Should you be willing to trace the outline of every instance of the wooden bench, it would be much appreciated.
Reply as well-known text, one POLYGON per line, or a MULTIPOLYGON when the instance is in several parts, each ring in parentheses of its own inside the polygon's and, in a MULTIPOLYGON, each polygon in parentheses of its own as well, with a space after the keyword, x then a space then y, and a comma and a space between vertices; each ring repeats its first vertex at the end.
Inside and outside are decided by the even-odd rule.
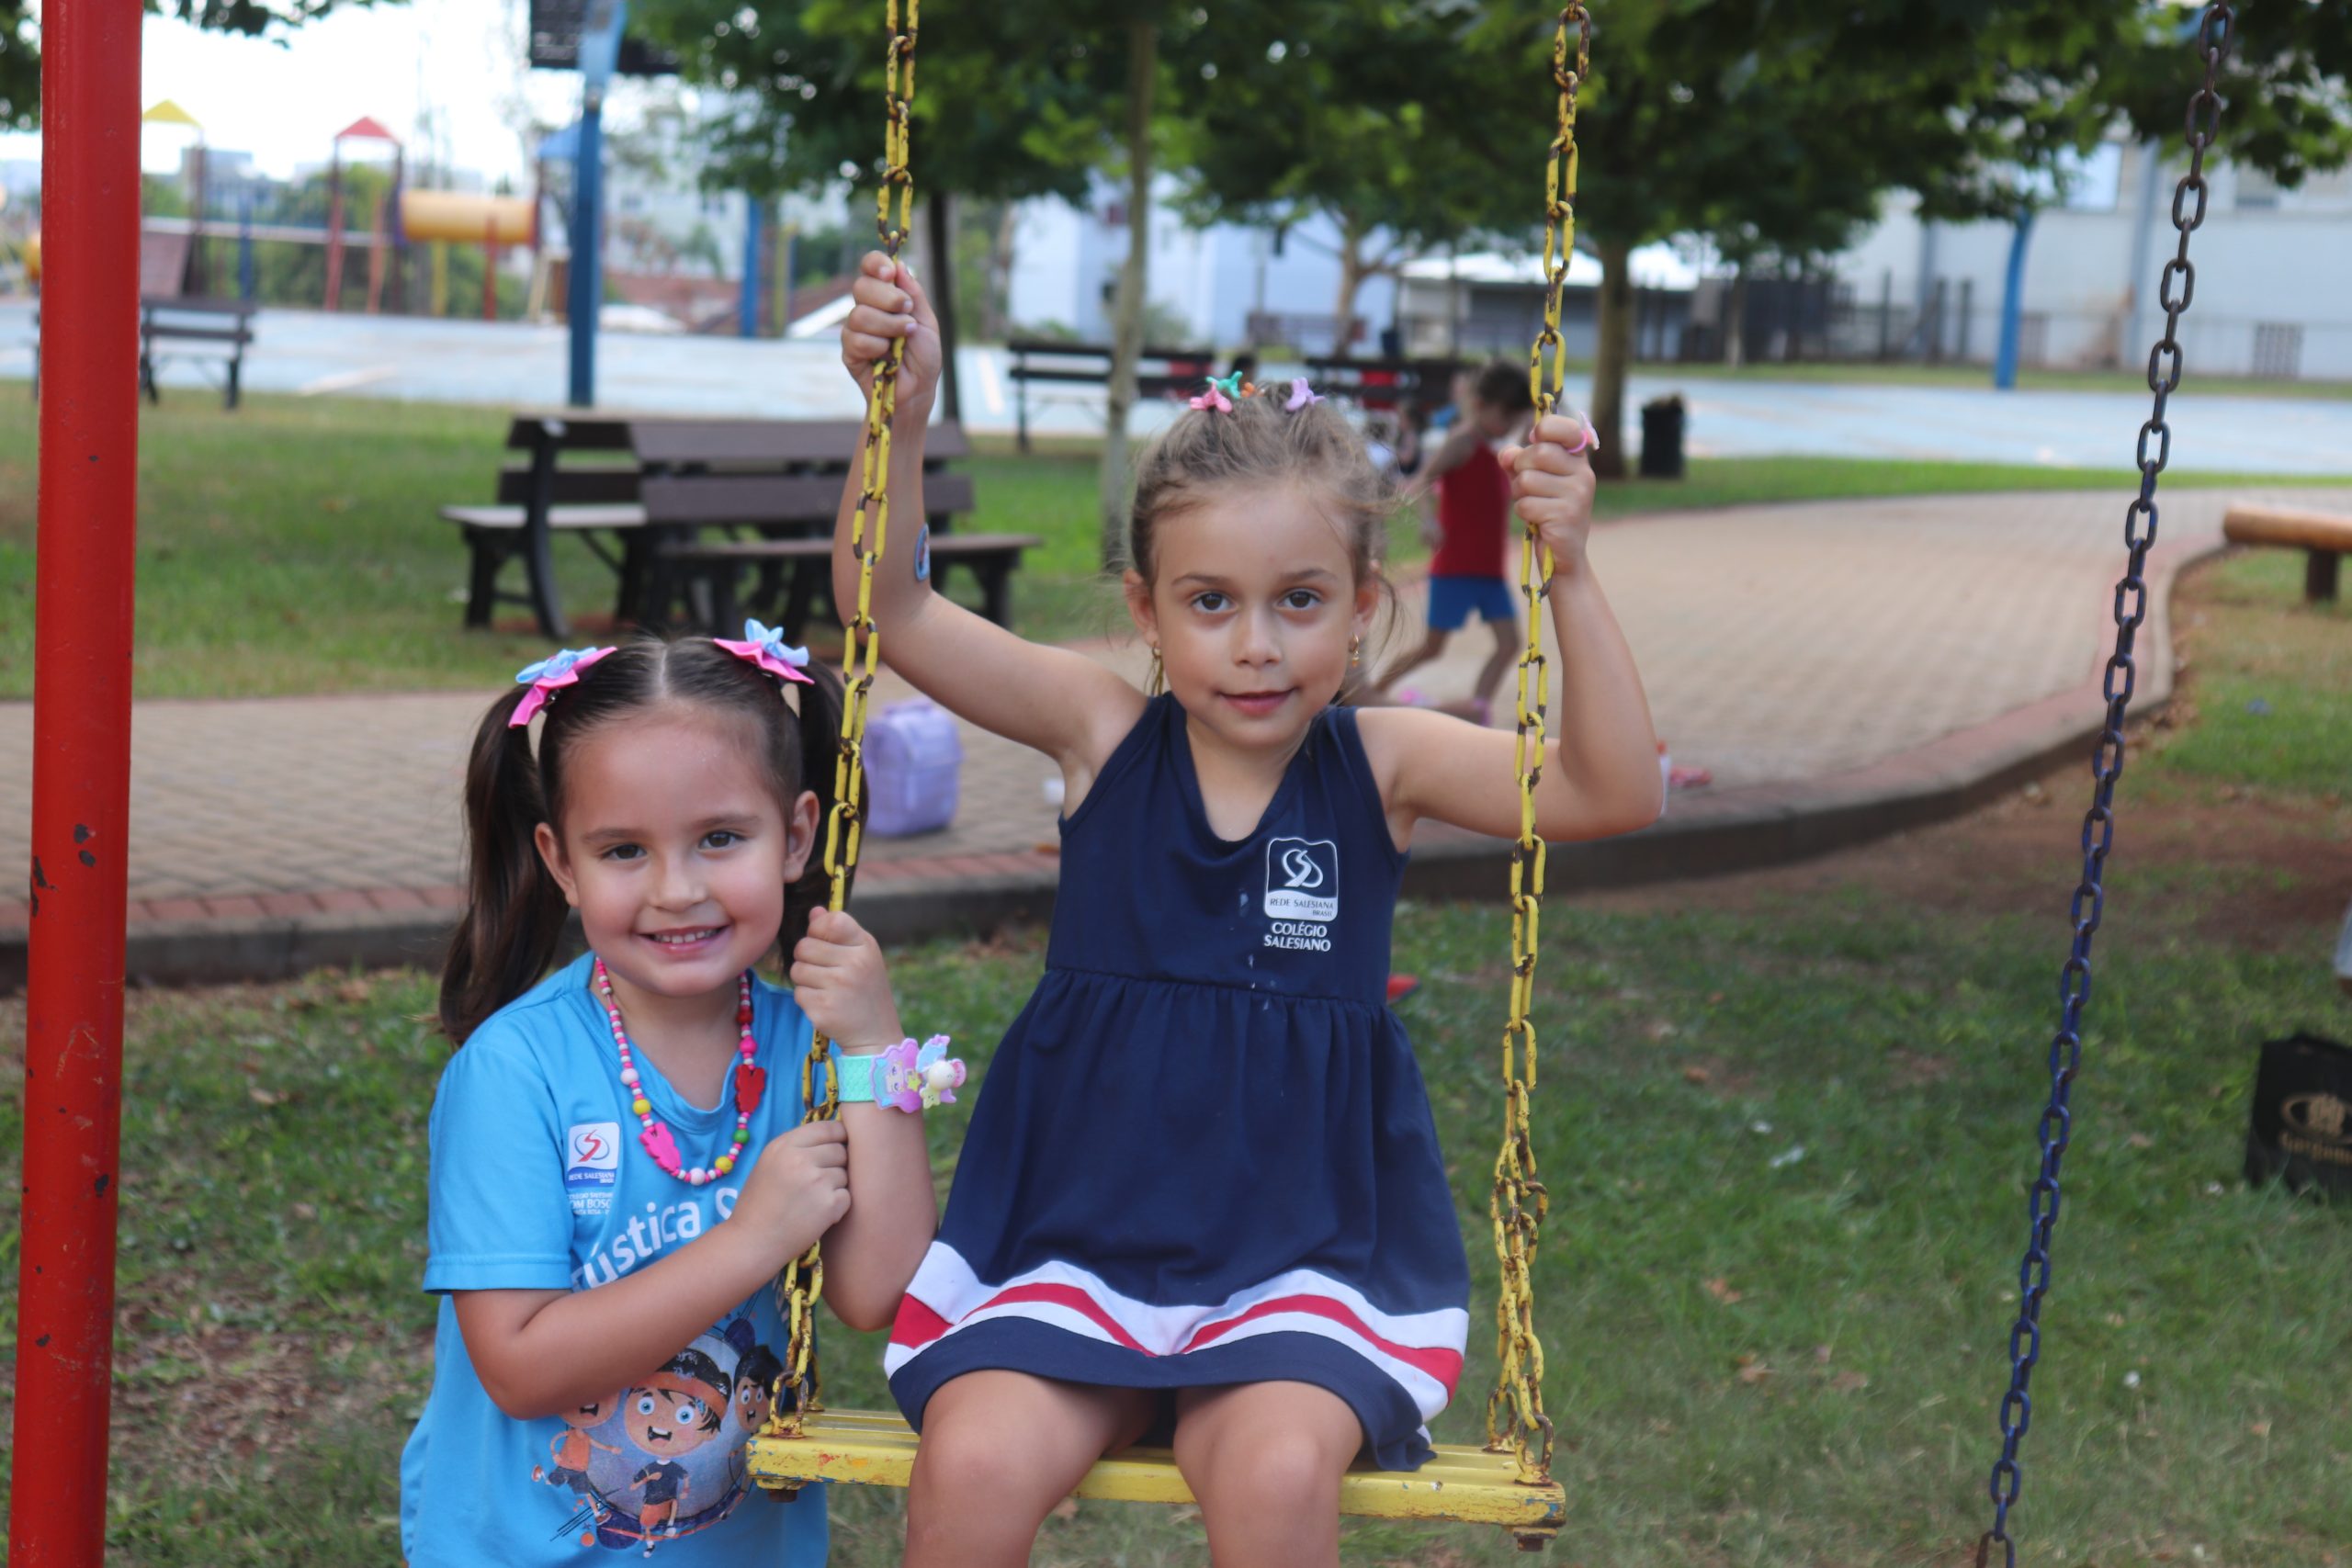
MULTIPOLYGON (((640 591, 630 609, 639 621, 734 634, 747 614, 799 636, 821 610, 831 612, 831 536, 843 486, 862 453, 863 422, 671 422, 640 423, 633 438, 644 471, 640 492, 650 537, 640 591)), ((1010 615, 1010 581, 1023 551, 1039 542, 1031 536, 953 534, 953 521, 975 504, 969 476, 931 470, 926 476, 925 496, 935 583, 944 588, 948 568, 969 570, 980 586, 987 613, 1001 623, 1010 615)), ((959 425, 935 425, 925 443, 927 468, 967 454, 969 448, 959 425)))
MULTIPOLYGON (((140 391, 153 404, 161 401, 155 367, 165 359, 188 356, 158 351, 157 344, 177 341, 227 346, 225 363, 217 353, 198 356, 203 363, 226 364, 221 384, 225 409, 233 410, 240 405, 243 350, 254 340, 251 323, 259 308, 250 302, 222 299, 185 299, 150 294, 141 298, 138 376, 140 391)), ((41 374, 40 313, 36 310, 31 321, 34 332, 31 395, 36 404, 40 400, 41 374)))
MULTIPOLYGON (((152 404, 161 402, 155 369, 164 359, 188 356, 158 349, 158 345, 172 343, 199 344, 227 350, 222 385, 224 409, 234 410, 240 402, 242 363, 245 349, 254 340, 251 322, 258 309, 253 302, 223 299, 146 297, 141 300, 140 385, 152 404)), ((206 363, 222 363, 217 352, 198 356, 206 363)))
MULTIPOLYGON (((1006 344, 1014 360, 1008 375, 1015 384, 1017 444, 1021 452, 1029 452, 1029 388, 1031 383, 1107 386, 1114 351, 1110 345, 1034 339, 1014 339, 1006 344)), ((1146 347, 1137 365, 1137 397, 1156 399, 1181 392, 1188 396, 1200 390, 1203 381, 1215 371, 1215 356, 1212 351, 1146 347)))
POLYGON ((645 525, 645 511, 638 500, 639 474, 634 459, 616 464, 609 459, 631 454, 631 421, 609 417, 525 412, 513 417, 504 447, 524 457, 502 466, 492 503, 444 505, 438 514, 459 528, 469 551, 469 587, 464 623, 469 627, 488 628, 499 603, 529 606, 544 637, 560 644, 571 634, 560 601, 552 563, 552 539, 560 534, 576 536, 626 582, 633 564, 629 543, 645 525), (521 591, 503 589, 497 581, 508 562, 519 559, 525 564, 526 580, 521 591), (595 467, 564 467, 561 459, 575 454, 594 454, 606 460, 595 467))
POLYGON ((1311 381, 1318 391, 1356 404, 1369 414, 1408 422, 1416 431, 1425 428, 1430 416, 1452 401, 1453 378, 1468 366, 1452 359, 1371 358, 1327 355, 1307 357, 1306 361, 1311 381))
POLYGON ((2267 504, 2243 503, 2232 506, 2225 514, 2223 535, 2232 543, 2302 548, 2306 552, 2305 599, 2312 603, 2331 603, 2338 598, 2340 559, 2352 552, 2352 516, 2267 504))

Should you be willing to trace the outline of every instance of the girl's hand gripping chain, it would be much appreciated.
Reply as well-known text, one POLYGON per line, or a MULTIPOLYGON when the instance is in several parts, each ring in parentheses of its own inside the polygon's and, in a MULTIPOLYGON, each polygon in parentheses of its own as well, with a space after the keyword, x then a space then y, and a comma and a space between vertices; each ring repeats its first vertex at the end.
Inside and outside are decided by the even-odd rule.
POLYGON ((820 1030, 849 1053, 870 1052, 900 1040, 904 1033, 878 943, 847 913, 820 908, 811 913, 808 932, 795 947, 790 973, 797 1000, 820 1030))
POLYGON ((942 374, 942 344, 938 323, 924 291, 910 267, 882 253, 876 251, 864 255, 852 291, 854 307, 843 323, 842 336, 843 363, 862 390, 870 396, 876 365, 888 356, 893 342, 904 338, 907 349, 899 373, 897 395, 899 409, 917 406, 926 413, 942 374))
POLYGON ((1597 434, 1579 418, 1554 413, 1537 422, 1527 445, 1506 448, 1498 457, 1510 477, 1517 516, 1538 530, 1542 542, 1553 554, 1555 572, 1573 572, 1582 569, 1597 484, 1589 456, 1598 446, 1597 434))
POLYGON ((839 1223, 850 1210, 848 1133, 839 1121, 822 1121, 802 1124, 771 1140, 752 1168, 730 1215, 712 1235, 731 1237, 757 1258, 752 1269, 771 1273, 839 1223))

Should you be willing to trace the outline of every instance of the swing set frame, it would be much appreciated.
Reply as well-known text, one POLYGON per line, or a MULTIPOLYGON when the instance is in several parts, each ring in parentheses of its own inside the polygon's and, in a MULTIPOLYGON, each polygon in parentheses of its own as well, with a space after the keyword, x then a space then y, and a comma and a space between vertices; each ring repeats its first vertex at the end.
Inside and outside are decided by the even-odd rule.
MULTIPOLYGON (((29 1568, 78 1568, 103 1562, 117 1235, 130 778, 137 435, 140 0, 60 0, 44 14, 42 73, 45 313, 69 353, 51 356, 40 412, 29 950, 9 1560, 29 1568)), ((2138 434, 2139 491, 2126 513, 2127 570, 2116 591, 2105 725, 2097 748, 2044 1110, 2000 1425, 2003 1445, 1987 1485, 1995 1517, 1977 1543, 1975 1562, 2017 1562, 2007 1518, 2023 1485, 2018 1452, 2030 1422, 2030 1378, 2038 1358, 2081 1038, 2134 673, 2134 640, 2148 606, 2142 569, 2157 534, 2156 484, 2171 452, 2166 403, 2182 380, 2177 326, 2194 288, 2188 243, 2207 211, 2203 163, 2220 127, 2219 71, 2237 35, 2235 6, 2209 0, 2195 34, 2204 73, 2185 117, 2190 162, 2172 205, 2179 243, 2158 288, 2165 327, 2147 363, 2153 411, 2138 434)), ((1554 1427, 1541 1407, 1542 1351, 1533 1323, 1532 1265, 1544 1199, 1528 1134, 1536 1062, 1532 1007, 1544 859, 1531 805, 1544 736, 1545 660, 1532 632, 1520 666, 1517 766, 1523 814, 1510 874, 1513 960, 1504 1047, 1506 1118, 1492 1207, 1502 1285, 1497 1320, 1500 1362, 1485 1448, 1448 1448, 1418 1472, 1351 1472, 1342 1487, 1345 1513, 1496 1523, 1538 1549, 1566 1522, 1565 1491, 1549 1476, 1554 1427)), ((822 1259, 814 1247, 777 1281, 791 1337, 770 1428, 751 1443, 751 1471, 762 1484, 787 1490, 813 1480, 906 1485, 916 1442, 898 1417, 823 1409, 813 1348, 822 1259)), ((860 596, 847 634, 843 748, 825 852, 838 908, 861 840, 862 741, 879 646, 869 591, 888 521, 889 427, 900 343, 876 377, 853 539, 861 562, 860 596)), ((1574 0, 1560 11, 1551 69, 1560 108, 1545 171, 1547 313, 1529 371, 1539 411, 1555 406, 1561 387, 1560 293, 1574 240, 1576 92, 1587 74, 1589 22, 1574 0)), ((881 242, 895 255, 911 223, 913 184, 909 157, 918 1, 886 1, 890 39, 881 242)), ((1191 1500, 1170 1456, 1145 1452, 1100 1462, 1078 1489, 1080 1496, 1170 1503, 1191 1500)), ((839 1114, 822 1036, 801 1067, 811 1117, 839 1114)), ((1530 549, 1521 587, 1533 629, 1551 560, 1530 549)))

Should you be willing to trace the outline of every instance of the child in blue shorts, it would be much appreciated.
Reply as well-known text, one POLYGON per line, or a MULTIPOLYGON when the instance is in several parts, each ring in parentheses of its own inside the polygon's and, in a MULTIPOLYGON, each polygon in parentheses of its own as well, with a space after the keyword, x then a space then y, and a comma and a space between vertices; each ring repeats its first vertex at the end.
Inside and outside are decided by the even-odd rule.
POLYGON ((1423 535, 1432 546, 1427 615, 1429 633, 1421 645, 1386 672, 1383 694, 1406 673, 1442 656, 1454 632, 1475 615, 1487 623, 1496 643, 1461 714, 1484 724, 1501 682, 1521 651, 1516 590, 1509 579, 1510 482, 1497 456, 1497 446, 1522 443, 1533 410, 1525 367, 1498 361, 1475 373, 1456 377, 1455 401, 1459 412, 1442 442, 1404 492, 1424 507, 1423 535), (1433 517, 1427 499, 1434 490, 1433 517))

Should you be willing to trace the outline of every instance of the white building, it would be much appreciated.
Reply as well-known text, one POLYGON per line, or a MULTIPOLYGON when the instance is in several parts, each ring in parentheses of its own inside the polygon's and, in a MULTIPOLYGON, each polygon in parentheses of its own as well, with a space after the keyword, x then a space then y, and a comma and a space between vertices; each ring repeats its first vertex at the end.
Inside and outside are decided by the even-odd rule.
MULTIPOLYGON (((1404 266, 1397 309, 1403 351, 1409 355, 1453 358, 1501 354, 1524 355, 1543 326, 1547 286, 1542 255, 1481 252, 1425 258, 1404 266)), ((1656 243, 1635 249, 1628 258, 1634 294, 1635 357, 1668 361, 1680 357, 1693 295, 1701 281, 1701 265, 1672 244, 1656 243)), ((1598 295, 1603 269, 1597 256, 1576 251, 1564 280, 1560 328, 1564 351, 1570 359, 1589 360, 1597 352, 1598 295)))
MULTIPOLYGON (((2208 166, 2209 214, 2189 246, 2196 275, 2193 301, 2180 328, 2185 364, 2192 373, 2352 380, 2352 170, 2314 176, 2298 190, 2282 190, 2257 173, 2223 164, 2208 166)), ((2062 205, 2037 216, 2030 231, 2024 276, 2019 355, 2024 366, 2140 368, 2163 323, 2157 283, 2178 242, 2170 209, 2185 160, 2158 159, 2154 146, 2111 143, 2088 161, 2062 205)), ((1905 198, 1832 265, 1857 312, 1866 315, 1884 302, 1905 319, 1934 308, 1939 280, 1943 300, 1940 356, 1988 362, 1994 357, 2013 227, 2006 223, 1921 224, 1905 198)))
MULTIPOLYGON (((1310 354, 1330 349, 1340 276, 1337 226, 1321 215, 1283 231, 1228 223, 1195 228, 1174 211, 1175 179, 1164 175, 1155 185, 1148 263, 1149 337, 1173 332, 1184 342, 1154 346, 1223 348, 1258 341, 1280 342, 1310 354)), ((1116 282, 1129 245, 1124 186, 1101 181, 1084 209, 1056 198, 1023 203, 1016 215, 1008 307, 1015 333, 1066 332, 1085 342, 1110 342, 1116 282)), ((1395 310, 1395 280, 1385 276, 1365 279, 1355 295, 1354 314, 1362 324, 1355 352, 1374 353, 1395 310)))

